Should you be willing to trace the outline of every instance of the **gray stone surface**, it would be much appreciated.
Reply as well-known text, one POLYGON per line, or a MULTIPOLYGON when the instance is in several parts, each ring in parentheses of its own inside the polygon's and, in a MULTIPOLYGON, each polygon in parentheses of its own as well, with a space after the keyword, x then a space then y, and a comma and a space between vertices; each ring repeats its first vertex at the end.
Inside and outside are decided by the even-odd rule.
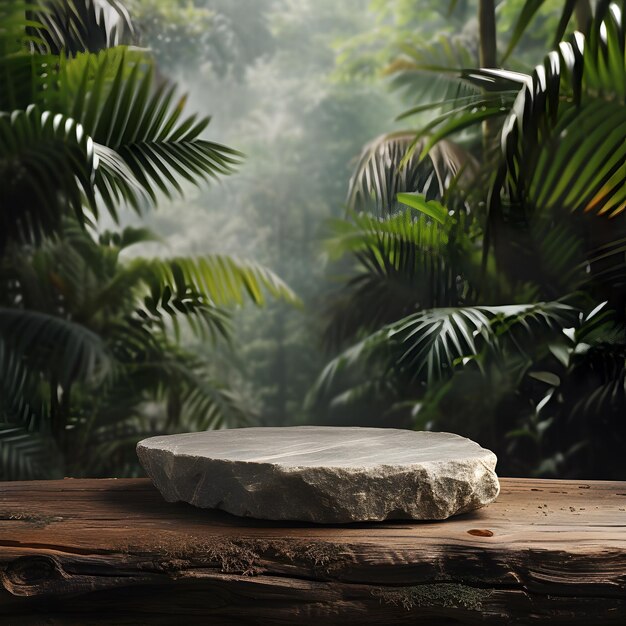
POLYGON ((454 434, 371 428, 313 427, 251 428, 223 430, 154 437, 141 441, 137 446, 138 457, 148 474, 167 501, 184 501, 199 507, 221 509, 237 515, 276 520, 299 520, 322 523, 336 523, 393 519, 442 519, 481 507, 495 500, 499 492, 499 483, 495 473, 496 455, 472 441, 454 434))

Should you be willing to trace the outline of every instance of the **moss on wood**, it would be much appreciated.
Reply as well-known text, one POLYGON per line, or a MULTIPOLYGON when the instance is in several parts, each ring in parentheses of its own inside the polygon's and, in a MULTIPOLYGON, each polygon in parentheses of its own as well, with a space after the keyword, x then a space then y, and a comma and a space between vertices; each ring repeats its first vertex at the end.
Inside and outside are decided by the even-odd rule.
POLYGON ((492 591, 487 589, 473 587, 457 583, 436 583, 434 584, 424 584, 407 587, 379 587, 373 590, 372 594, 382 602, 402 607, 408 610, 419 607, 461 608, 480 612, 484 600, 491 595, 492 591))

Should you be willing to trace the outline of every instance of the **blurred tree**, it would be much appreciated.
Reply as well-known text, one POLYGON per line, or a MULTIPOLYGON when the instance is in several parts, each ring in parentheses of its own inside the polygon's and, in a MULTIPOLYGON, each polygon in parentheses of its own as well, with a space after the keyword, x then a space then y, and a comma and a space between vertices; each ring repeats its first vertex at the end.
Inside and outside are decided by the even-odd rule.
POLYGON ((178 318, 185 318, 192 332, 228 336, 227 315, 218 307, 242 303, 245 296, 260 305, 264 300, 263 292, 295 302, 295 296, 279 278, 261 266, 218 255, 195 258, 119 261, 120 250, 152 236, 142 228, 96 237, 97 221, 102 210, 116 220, 119 208, 129 205, 139 212, 158 201, 159 194, 182 193, 181 180, 196 186, 207 178, 230 173, 240 158, 237 152, 199 137, 210 120, 193 116, 181 119, 186 99, 175 99, 174 87, 162 81, 156 86, 152 59, 137 48, 105 47, 134 30, 118 1, 89 0, 66 2, 50 0, 24 8, 23 2, 7 2, 1 6, 0 63, 3 88, 0 92, 0 274, 2 285, 0 300, 0 466, 3 478, 47 476, 62 472, 109 474, 136 471, 131 445, 144 433, 192 427, 210 427, 239 414, 228 392, 204 379, 201 360, 177 348, 178 318), (166 407, 165 419, 144 421, 142 407, 150 400, 166 407))
MULTIPOLYGON (((351 184, 361 209, 369 191, 382 218, 360 216, 334 225, 333 253, 353 255, 359 269, 333 310, 330 330, 336 344, 359 339, 325 368, 312 399, 341 412, 384 411, 388 420, 462 432, 497 450, 504 472, 596 477, 625 477, 620 452, 626 439, 624 252, 626 193, 625 112, 623 3, 598 3, 585 31, 568 37, 530 75, 489 68, 451 72, 452 81, 469 84, 470 90, 434 104, 443 112, 419 131, 407 149, 392 151, 397 135, 384 143, 385 150, 398 158, 362 160, 351 184), (475 140, 464 144, 476 152, 482 120, 499 118, 501 151, 486 154, 477 170, 459 153, 447 178, 436 168, 432 150, 447 150, 462 130, 473 131, 475 140), (416 212, 399 214, 396 198, 416 212), (409 169, 401 177, 395 172, 404 166, 409 169)), ((564 11, 558 27, 561 36, 575 11, 564 11)), ((398 71, 434 71, 425 65, 396 66, 398 71)), ((520 23, 530 22, 527 13, 530 1, 522 9, 520 23)), ((418 104, 410 113, 431 109, 431 105, 418 104)))

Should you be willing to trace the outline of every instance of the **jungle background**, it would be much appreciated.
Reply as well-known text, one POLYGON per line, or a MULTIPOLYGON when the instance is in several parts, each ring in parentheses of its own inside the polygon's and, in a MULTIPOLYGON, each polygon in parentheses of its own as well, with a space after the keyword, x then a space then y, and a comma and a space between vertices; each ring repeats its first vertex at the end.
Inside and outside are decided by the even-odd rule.
POLYGON ((22 2, 8 0, 0 8, 0 479, 142 475, 133 450, 138 440, 154 434, 250 425, 332 424, 446 430, 468 436, 497 452, 500 475, 626 479, 626 291, 626 109, 624 3, 599 0, 386 0, 87 0, 22 2))

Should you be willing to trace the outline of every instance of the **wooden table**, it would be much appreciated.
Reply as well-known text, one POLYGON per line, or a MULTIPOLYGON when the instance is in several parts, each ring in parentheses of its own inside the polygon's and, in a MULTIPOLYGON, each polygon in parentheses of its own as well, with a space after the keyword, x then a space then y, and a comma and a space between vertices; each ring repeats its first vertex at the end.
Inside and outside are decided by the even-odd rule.
POLYGON ((498 501, 484 509, 443 522, 413 523, 406 522, 325 526, 252 520, 164 501, 148 480, 76 480, 0 483, 0 625, 5 626, 39 624, 301 624, 526 624, 548 619, 554 624, 626 624, 626 483, 504 479, 498 501))

